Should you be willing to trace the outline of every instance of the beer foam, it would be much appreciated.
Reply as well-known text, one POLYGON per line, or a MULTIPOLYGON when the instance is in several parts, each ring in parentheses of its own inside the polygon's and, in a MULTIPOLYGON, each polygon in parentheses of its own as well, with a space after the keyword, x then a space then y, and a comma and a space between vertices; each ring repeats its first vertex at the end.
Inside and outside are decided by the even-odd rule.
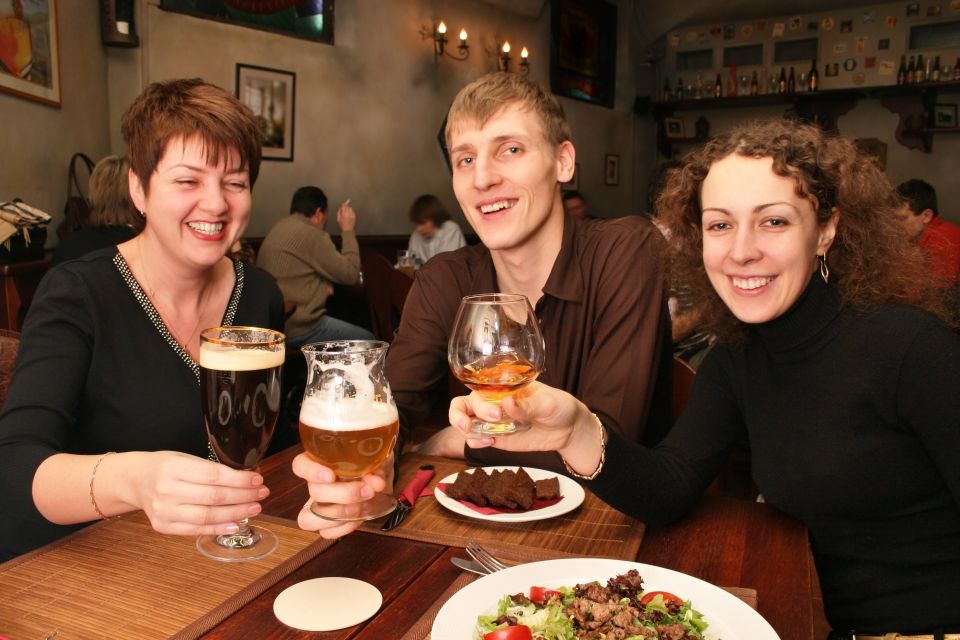
POLYGON ((304 425, 334 431, 355 431, 380 427, 398 420, 397 408, 390 402, 372 402, 365 400, 348 398, 340 400, 336 403, 313 396, 306 396, 301 406, 300 420, 304 425))
POLYGON ((246 371, 267 369, 282 365, 285 355, 283 351, 272 351, 261 349, 242 349, 224 348, 205 342, 201 346, 198 365, 207 369, 227 371, 246 371))

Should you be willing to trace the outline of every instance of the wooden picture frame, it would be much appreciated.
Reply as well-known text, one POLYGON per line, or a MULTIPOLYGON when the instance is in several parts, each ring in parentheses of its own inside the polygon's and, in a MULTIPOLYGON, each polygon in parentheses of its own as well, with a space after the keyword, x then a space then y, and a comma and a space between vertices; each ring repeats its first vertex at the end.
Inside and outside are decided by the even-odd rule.
POLYGON ((262 156, 264 160, 293 161, 294 149, 296 78, 295 73, 281 70, 238 63, 236 67, 235 91, 238 98, 253 111, 260 125, 263 136, 262 156))
POLYGON ((685 129, 683 120, 679 118, 665 117, 663 123, 665 137, 669 139, 681 139, 685 137, 685 129))
MULTIPOLYGON (((302 2, 303 7, 293 10, 292 6, 297 2, 245 2, 249 5, 262 4, 256 12, 228 11, 224 5, 231 4, 223 1, 199 0, 159 0, 159 6, 161 10, 189 15, 195 17, 229 24, 327 44, 334 44, 334 30, 335 0, 327 0, 312 3, 302 2)), ((231 3, 237 5, 242 3, 231 3)))
POLYGON ((958 104, 935 104, 933 114, 933 126, 936 128, 956 128, 958 125, 958 104))
POLYGON ((9 37, 0 57, 0 90, 28 99, 59 108, 61 104, 61 90, 57 9, 56 0, 35 0, 23 4, 21 14, 0 12, 0 18, 9 37))
POLYGON ((605 156, 604 173, 604 184, 608 186, 615 186, 619 184, 619 155, 609 154, 605 156))
POLYGON ((617 6, 604 0, 551 0, 551 37, 550 78, 551 90, 555 94, 611 108, 614 104, 617 36, 617 6))

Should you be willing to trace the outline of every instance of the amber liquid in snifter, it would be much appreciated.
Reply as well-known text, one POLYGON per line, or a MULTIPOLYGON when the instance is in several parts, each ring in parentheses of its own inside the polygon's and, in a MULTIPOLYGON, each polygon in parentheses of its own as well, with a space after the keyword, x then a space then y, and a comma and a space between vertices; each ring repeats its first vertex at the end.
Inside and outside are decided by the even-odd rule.
POLYGON ((531 362, 515 354, 508 353, 487 356, 466 364, 454 371, 455 376, 466 386, 480 395, 489 402, 498 403, 505 398, 515 394, 538 377, 539 372, 531 362))

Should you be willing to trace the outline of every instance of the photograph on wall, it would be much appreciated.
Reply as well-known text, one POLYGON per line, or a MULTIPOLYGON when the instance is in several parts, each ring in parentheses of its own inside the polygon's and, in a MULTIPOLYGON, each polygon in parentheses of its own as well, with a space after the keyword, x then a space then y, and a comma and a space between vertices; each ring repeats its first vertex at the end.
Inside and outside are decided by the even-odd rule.
POLYGON ((954 128, 958 126, 958 104, 936 104, 934 108, 934 126, 940 128, 945 127, 954 128))
POLYGON ((550 80, 551 90, 556 94, 612 108, 614 103, 617 35, 617 7, 603 0, 551 0, 551 49, 550 80))
POLYGON ((619 155, 605 155, 605 177, 604 184, 610 186, 615 186, 619 184, 619 155))
POLYGON ((295 74, 291 72, 238 63, 236 67, 236 96, 252 110, 260 126, 263 137, 263 160, 293 161, 294 149, 295 87, 295 74))
POLYGON ((333 28, 334 0, 312 0, 308 2, 284 1, 265 2, 256 0, 159 0, 160 8, 167 11, 186 14, 192 16, 315 41, 333 44, 333 28))
POLYGON ((56 0, 19 0, 15 2, 0 2, 0 90, 53 106, 60 107, 60 80, 56 0))

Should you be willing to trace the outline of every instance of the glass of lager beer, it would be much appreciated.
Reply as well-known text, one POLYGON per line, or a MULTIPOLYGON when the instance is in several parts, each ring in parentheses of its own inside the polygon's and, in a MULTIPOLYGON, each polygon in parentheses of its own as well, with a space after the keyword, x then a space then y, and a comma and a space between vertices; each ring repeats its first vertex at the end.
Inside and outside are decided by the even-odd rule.
MULTIPOLYGON (((205 329, 201 332, 199 361, 202 411, 211 451, 219 462, 232 468, 250 470, 257 468, 271 440, 280 410, 282 369, 285 355, 285 334, 265 328, 228 326, 205 329)), ((249 525, 246 518, 239 523, 239 530, 236 534, 198 537, 197 548, 203 554, 214 559, 231 562, 254 560, 268 556, 277 546, 277 537, 266 528, 249 525)))
MULTIPOLYGON (((356 481, 381 467, 394 449, 399 431, 398 412, 384 373, 384 358, 389 345, 384 341, 348 340, 307 344, 301 348, 307 360, 308 376, 299 421, 300 438, 306 453, 313 459, 334 471, 339 481, 356 481)), ((381 493, 364 502, 353 504, 313 503, 310 511, 322 518, 338 521, 372 520, 388 514, 396 508, 397 502, 391 495, 381 493)))
MULTIPOLYGON (((464 385, 476 392, 486 401, 498 404, 505 398, 515 394, 537 378, 543 370, 545 358, 545 347, 537 318, 526 297, 518 294, 482 294, 467 296, 462 299, 448 345, 448 362, 452 372, 464 385)), ((497 436, 524 431, 528 427, 505 418, 495 422, 488 422, 474 418, 472 428, 473 433, 497 436)))

